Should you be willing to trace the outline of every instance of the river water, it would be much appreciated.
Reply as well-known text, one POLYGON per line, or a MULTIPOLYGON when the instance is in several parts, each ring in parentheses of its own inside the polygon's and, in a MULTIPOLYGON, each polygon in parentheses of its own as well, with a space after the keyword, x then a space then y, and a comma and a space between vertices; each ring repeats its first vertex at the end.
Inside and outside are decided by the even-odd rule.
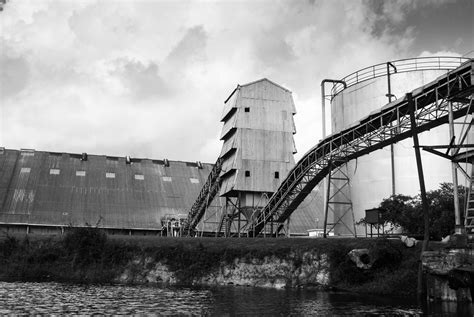
MULTIPOLYGON (((79 314, 83 315, 98 314, 120 314, 175 315, 204 315, 223 316, 244 315, 257 316, 261 315, 278 316, 299 315, 364 316, 384 315, 389 316, 417 316, 423 313, 414 302, 371 296, 361 296, 338 292, 326 292, 314 290, 283 290, 243 287, 189 288, 176 287, 164 288, 145 286, 99 285, 77 285, 53 283, 12 283, 0 282, 0 315, 9 314, 22 314, 26 315, 39 314, 79 314)), ((455 310, 450 315, 454 316, 458 315, 455 310)))

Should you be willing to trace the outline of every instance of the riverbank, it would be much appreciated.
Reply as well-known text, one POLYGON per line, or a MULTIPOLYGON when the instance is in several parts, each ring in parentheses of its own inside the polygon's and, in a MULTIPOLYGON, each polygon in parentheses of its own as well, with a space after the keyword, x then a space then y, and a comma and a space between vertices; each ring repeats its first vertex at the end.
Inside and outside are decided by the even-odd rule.
POLYGON ((416 292, 416 280, 420 248, 406 248, 399 240, 375 239, 345 239, 341 238, 323 239, 295 238, 260 239, 234 238, 183 238, 106 236, 99 229, 74 230, 62 237, 45 237, 39 236, 17 237, 8 236, 0 239, 0 281, 49 281, 83 283, 167 284, 176 285, 238 285, 283 288, 296 288, 315 287, 339 289, 365 294, 374 294, 392 296, 414 296, 416 292), (368 249, 370 269, 358 268, 348 255, 352 249, 368 249))

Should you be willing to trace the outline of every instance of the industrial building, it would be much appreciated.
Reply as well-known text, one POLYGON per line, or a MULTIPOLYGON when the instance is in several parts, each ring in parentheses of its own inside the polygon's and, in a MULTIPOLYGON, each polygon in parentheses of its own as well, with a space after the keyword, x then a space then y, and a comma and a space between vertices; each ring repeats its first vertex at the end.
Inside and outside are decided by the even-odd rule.
MULTIPOLYGON (((325 114, 325 103, 327 96, 323 85, 331 81, 334 85, 329 98, 334 101, 337 94, 358 84, 353 96, 359 96, 358 91, 368 87, 366 93, 361 94, 362 100, 349 104, 351 95, 345 101, 342 93, 342 114, 346 108, 348 114, 354 112, 356 118, 352 123, 343 122, 340 131, 334 132, 322 140, 307 152, 303 156, 290 171, 255 219, 251 219, 247 232, 249 236, 255 236, 268 231, 268 221, 276 224, 276 228, 271 234, 278 235, 285 223, 319 184, 326 183, 324 226, 324 237, 329 233, 357 236, 356 213, 360 216, 360 211, 354 212, 351 190, 354 186, 349 169, 348 164, 355 161, 357 171, 358 161, 365 156, 369 159, 377 152, 408 139, 413 139, 413 153, 403 166, 416 166, 418 186, 424 188, 425 180, 420 152, 421 149, 446 159, 452 170, 451 177, 439 176, 441 181, 456 180, 458 172, 464 175, 472 188, 472 178, 466 168, 461 166, 461 162, 469 166, 471 156, 469 151, 461 150, 470 148, 473 144, 467 144, 472 123, 473 79, 473 60, 459 57, 434 57, 397 61, 380 64, 358 71, 342 79, 326 79, 322 81, 322 109, 325 114), (395 73, 408 73, 429 70, 440 70, 441 75, 419 86, 414 84, 399 96, 395 96, 391 87, 392 67, 395 73), (442 144, 432 145, 420 144, 421 135, 431 130, 439 128, 447 124, 449 128, 449 139, 442 144), (384 76, 387 84, 384 96, 388 99, 380 104, 371 111, 364 108, 365 103, 370 103, 371 95, 370 91, 375 90, 377 96, 381 95, 381 90, 377 91, 375 83, 384 76), (459 122, 461 131, 456 131, 455 127, 459 122), (364 110, 357 114, 358 107, 364 110)), ((369 164, 366 171, 367 175, 389 179, 387 175, 392 175, 390 165, 384 160, 385 168, 369 164), (370 174, 372 170, 378 171, 376 175, 370 174)), ((465 228, 470 230, 474 228, 474 216, 469 213, 473 208, 464 208, 466 215, 465 228)), ((461 208, 455 206, 456 231, 461 231, 461 208)), ((369 178, 361 187, 359 193, 371 187, 382 186, 369 178)), ((383 193, 378 197, 376 204, 386 197, 383 193)), ((336 121, 344 117, 340 114, 336 121)), ((323 123, 323 135, 326 133, 323 123)), ((417 183, 409 181, 411 186, 417 183)), ((457 186, 454 191, 455 198, 457 186)))
POLYGON ((199 162, 187 162, 144 159, 98 155, 48 152, 31 150, 16 150, 0 148, 0 229, 9 231, 51 233, 60 233, 70 226, 96 226, 107 229, 110 233, 131 234, 159 234, 161 230, 161 218, 169 214, 174 215, 186 214, 193 202, 213 165, 199 162))
MULTIPOLYGON (((49 152, 24 149, 20 150, 0 148, 0 229, 13 232, 60 234, 69 227, 86 226, 97 226, 105 229, 111 234, 154 234, 179 235, 189 212, 215 165, 206 163, 173 161, 165 159, 146 159, 100 155, 49 152)), ((229 200, 241 199, 243 221, 251 215, 255 208, 266 204, 265 197, 271 196, 288 172, 295 165, 293 154, 296 150, 293 141, 294 125, 292 116, 296 112, 290 91, 268 80, 264 79, 250 84, 239 86, 226 101, 223 117, 224 126, 222 136, 224 143, 220 156, 225 160, 222 172, 223 185, 220 190, 220 194, 207 204, 205 213, 195 228, 202 235, 217 235, 224 220, 234 219, 239 214, 229 209, 229 200), (232 219, 229 213, 235 214, 232 219)), ((304 235, 317 225, 317 211, 322 215, 322 208, 315 208, 320 199, 315 199, 316 192, 306 206, 302 206, 288 224, 287 233, 304 235)))
MULTIPOLYGON (((248 225, 257 218, 270 197, 278 188, 295 164, 294 156, 296 149, 293 136, 296 132, 293 117, 296 113, 291 91, 265 78, 237 86, 226 100, 221 120, 223 124, 221 139, 223 143, 221 152, 215 165, 214 178, 208 180, 210 187, 205 186, 190 213, 190 230, 199 225, 206 227, 205 231, 213 231, 226 236, 246 236, 251 229, 248 225), (216 214, 209 211, 203 200, 211 201, 220 200, 223 208, 216 214), (206 219, 213 219, 215 221, 206 223, 206 219)), ((321 192, 314 191, 287 222, 284 230, 286 235, 299 234, 308 234, 308 230, 317 228, 323 215, 321 192)), ((273 219, 266 221, 267 230, 263 230, 263 235, 273 232, 273 219)))
POLYGON ((355 236, 363 232, 364 228, 356 228, 355 222, 364 216, 365 210, 375 208, 382 199, 397 193, 412 195, 418 193, 419 185, 412 142, 419 139, 420 147, 431 151, 423 155, 424 180, 428 189, 435 189, 439 183, 453 180, 453 168, 464 175, 466 184, 471 181, 470 161, 460 162, 461 157, 471 157, 458 151, 472 143, 472 74, 473 60, 464 58, 433 57, 393 61, 368 67, 336 80, 327 79, 322 82, 323 118, 326 98, 331 101, 331 133, 311 149, 295 164, 293 156, 296 151, 293 139, 295 106, 289 90, 265 78, 245 85, 238 85, 226 100, 221 120, 223 124, 221 136, 223 146, 215 164, 77 154, 22 150, 0 149, 0 227, 6 230, 30 232, 62 232, 69 226, 98 225, 111 233, 140 234, 171 234, 230 236, 307 235, 310 230, 319 229, 326 233, 355 236), (428 146, 448 149, 452 156, 434 151, 428 146), (333 86, 329 94, 324 93, 324 85, 332 81, 333 86))

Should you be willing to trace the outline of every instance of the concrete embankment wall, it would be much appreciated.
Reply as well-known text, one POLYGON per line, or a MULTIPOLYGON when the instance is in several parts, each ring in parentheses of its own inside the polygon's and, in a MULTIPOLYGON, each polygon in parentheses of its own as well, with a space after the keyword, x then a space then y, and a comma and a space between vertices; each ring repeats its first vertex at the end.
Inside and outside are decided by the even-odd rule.
POLYGON ((416 292, 416 280, 420 248, 407 249, 399 240, 375 239, 346 239, 272 238, 266 239, 228 238, 175 238, 106 236, 102 231, 80 228, 70 232, 64 237, 51 238, 26 236, 22 238, 10 237, 0 238, 0 281, 49 281, 91 283, 113 283, 183 285, 234 285, 282 288, 311 287, 334 288, 363 293, 383 294, 393 296, 414 296, 416 292), (349 254, 353 249, 366 249, 363 263, 354 263, 349 254))
MULTIPOLYGON (((283 258, 275 255, 262 258, 237 258, 229 262, 221 262, 212 269, 192 277, 188 282, 195 285, 227 285, 280 288, 311 287, 328 287, 330 283, 330 267, 327 255, 314 251, 309 251, 301 254, 291 253, 283 258)), ((174 285, 182 283, 181 276, 183 272, 175 271, 165 261, 155 261, 150 257, 137 257, 129 263, 121 275, 116 278, 114 282, 123 283, 161 283, 174 285)))
POLYGON ((219 285, 229 285, 259 287, 287 288, 306 287, 335 288, 362 293, 383 294, 393 296, 414 296, 416 292, 416 280, 420 248, 407 248, 399 240, 375 239, 302 239, 204 239, 168 240, 169 244, 147 248, 146 252, 136 253, 115 277, 113 281, 120 283, 156 284, 219 285), (348 253, 353 249, 361 249, 367 252, 366 264, 359 262, 357 266, 348 253))
POLYGON ((427 251, 423 252, 422 259, 426 283, 427 292, 427 296, 429 300, 438 302, 439 301, 472 302, 472 292, 474 289, 474 268, 473 266, 474 252, 473 248, 456 248, 454 249, 446 249, 434 251, 427 251))

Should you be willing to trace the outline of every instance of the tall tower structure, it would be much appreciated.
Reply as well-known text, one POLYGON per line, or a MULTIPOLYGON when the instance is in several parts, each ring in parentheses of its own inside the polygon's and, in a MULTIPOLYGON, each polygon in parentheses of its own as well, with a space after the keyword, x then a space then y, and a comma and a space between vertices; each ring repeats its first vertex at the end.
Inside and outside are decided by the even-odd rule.
MULTIPOLYGON (((261 208, 266 205, 269 196, 275 192, 282 181, 295 164, 293 155, 296 151, 293 136, 296 132, 293 117, 296 112, 291 91, 265 78, 260 80, 243 85, 238 85, 225 102, 224 110, 221 120, 224 123, 220 139, 224 141, 220 156, 222 163, 220 196, 225 198, 225 204, 219 229, 225 228, 227 234, 231 231, 244 232, 247 222, 257 216, 261 208)), ((271 222, 267 225, 272 226, 271 222)))

